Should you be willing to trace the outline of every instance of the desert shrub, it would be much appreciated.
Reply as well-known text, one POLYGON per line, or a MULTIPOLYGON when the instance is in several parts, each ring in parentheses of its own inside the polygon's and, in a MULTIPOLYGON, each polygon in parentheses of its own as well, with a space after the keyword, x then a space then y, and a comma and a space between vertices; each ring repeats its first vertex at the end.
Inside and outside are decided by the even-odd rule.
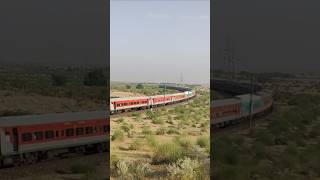
POLYGON ((122 131, 124 130, 118 129, 116 130, 115 131, 111 139, 112 141, 117 140, 121 141, 124 140, 125 136, 124 132, 122 131))
POLYGON ((116 167, 117 173, 120 179, 127 180, 141 180, 146 179, 146 176, 151 172, 150 168, 150 164, 138 161, 133 161, 119 160, 116 165, 116 167))
POLYGON ((162 127, 159 128, 156 133, 158 135, 164 135, 166 132, 166 128, 162 126, 162 127))
POLYGON ((162 118, 156 117, 158 118, 153 118, 152 121, 152 123, 157 124, 164 124, 164 120, 162 118))
POLYGON ((142 134, 145 136, 150 135, 153 133, 149 126, 144 126, 142 130, 142 134))
POLYGON ((129 133, 131 128, 130 128, 129 124, 125 123, 123 123, 123 126, 122 124, 121 129, 125 132, 129 133))
POLYGON ((179 130, 173 128, 169 128, 169 131, 168 129, 167 134, 180 134, 179 130))
POLYGON ((238 164, 239 160, 239 158, 238 154, 240 154, 238 146, 237 146, 233 143, 232 139, 226 136, 218 138, 217 138, 213 140, 213 147, 220 147, 218 148, 213 148, 213 153, 215 156, 216 161, 220 162, 224 164, 230 165, 234 165, 238 164))
POLYGON ((266 146, 260 142, 255 142, 257 143, 254 143, 252 147, 252 151, 255 153, 255 157, 258 159, 262 159, 266 157, 266 146))
POLYGON ((53 74, 51 76, 52 81, 52 85, 55 86, 63 86, 65 85, 67 81, 67 77, 63 75, 53 74))
POLYGON ((179 159, 183 158, 184 156, 183 150, 181 146, 176 143, 168 142, 170 143, 167 143, 161 144, 156 147, 155 152, 153 158, 153 162, 156 163, 171 163, 175 162, 179 159))
POLYGON ((176 138, 174 139, 176 143, 177 143, 182 147, 186 149, 188 149, 192 148, 193 144, 188 138, 181 136, 176 136, 178 137, 174 137, 176 138))
POLYGON ((146 179, 146 177, 151 171, 150 167, 151 165, 149 163, 141 162, 138 160, 133 162, 132 162, 130 166, 129 165, 129 170, 130 174, 132 174, 134 178, 134 179, 138 180, 142 180, 146 179))
POLYGON ((136 89, 144 89, 144 85, 140 83, 136 85, 136 89))
POLYGON ((320 136, 320 130, 319 132, 320 127, 320 123, 319 123, 313 127, 312 128, 310 132, 309 133, 309 137, 311 138, 315 138, 319 136, 320 136))
POLYGON ((209 153, 210 151, 210 138, 208 137, 199 137, 197 140, 197 146, 198 144, 201 148, 205 148, 209 153))
POLYGON ((209 131, 209 128, 207 127, 202 127, 201 130, 201 132, 205 133, 209 131))
POLYGON ((116 121, 122 123, 124 120, 124 118, 120 118, 116 121))
POLYGON ((273 145, 274 143, 274 139, 275 137, 270 133, 269 133, 265 130, 260 130, 262 131, 258 131, 257 134, 257 141, 262 142, 264 144, 269 145, 273 145))
POLYGON ((120 160, 118 161, 117 161, 116 165, 116 169, 118 176, 120 176, 121 179, 132 179, 132 176, 129 171, 129 163, 131 162, 124 160, 120 160))
POLYGON ((152 135, 148 135, 146 138, 148 144, 152 147, 156 147, 158 144, 154 136, 152 135))
POLYGON ((208 158, 209 157, 209 153, 211 152, 209 152, 205 149, 200 147, 199 145, 196 145, 191 148, 187 149, 187 153, 186 151, 187 156, 193 159, 197 159, 201 161, 202 161, 208 158))
POLYGON ((134 112, 132 115, 136 121, 141 121, 142 117, 141 118, 141 113, 137 112, 134 112))
POLYGON ((172 119, 165 121, 169 124, 173 125, 174 123, 172 119))
POLYGON ((89 72, 88 73, 88 74, 84 77, 83 84, 87 86, 106 86, 107 84, 107 79, 106 75, 102 69, 96 69, 94 70, 93 70, 89 72))
POLYGON ((114 169, 115 168, 117 163, 119 160, 118 156, 115 154, 111 154, 110 157, 110 169, 114 169))
POLYGON ((140 139, 135 139, 131 145, 130 143, 129 149, 132 150, 138 150, 142 147, 143 141, 140 139))
POLYGON ((219 168, 213 176, 213 179, 224 180, 245 180, 250 179, 248 175, 248 170, 245 169, 237 166, 227 166, 223 165, 225 166, 220 166, 219 168))
POLYGON ((197 179, 198 174, 197 176, 199 170, 200 164, 197 160, 191 160, 190 158, 186 157, 187 158, 177 160, 177 162, 175 163, 173 163, 167 166, 167 170, 168 170, 170 176, 177 179, 188 180, 192 180, 197 179))

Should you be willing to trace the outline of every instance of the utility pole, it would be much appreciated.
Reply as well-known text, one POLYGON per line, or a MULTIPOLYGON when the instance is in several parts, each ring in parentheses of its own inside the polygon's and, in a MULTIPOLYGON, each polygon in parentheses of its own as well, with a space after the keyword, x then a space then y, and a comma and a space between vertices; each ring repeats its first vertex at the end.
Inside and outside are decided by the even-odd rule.
POLYGON ((231 42, 230 38, 231 37, 227 36, 226 41, 226 47, 224 49, 224 60, 226 64, 226 69, 230 76, 229 75, 230 80, 235 80, 236 72, 236 66, 235 53, 234 42, 231 42))
POLYGON ((166 100, 166 81, 164 84, 164 107, 166 103, 165 104, 166 100))

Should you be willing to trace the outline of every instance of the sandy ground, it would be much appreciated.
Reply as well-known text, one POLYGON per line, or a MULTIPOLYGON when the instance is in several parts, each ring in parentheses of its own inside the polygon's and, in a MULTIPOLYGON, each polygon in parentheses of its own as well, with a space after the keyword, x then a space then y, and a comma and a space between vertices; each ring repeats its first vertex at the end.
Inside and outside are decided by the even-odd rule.
POLYGON ((95 154, 74 158, 70 158, 54 160, 30 165, 24 165, 24 166, 0 169, 0 179, 3 180, 46 180, 44 179, 53 180, 68 180, 66 179, 73 180, 86 179, 90 180, 93 179, 106 180, 108 177, 109 169, 108 162, 106 159, 108 152, 103 154, 95 154), (91 176, 86 177, 86 175, 81 173, 77 173, 73 174, 70 170, 72 166, 79 163, 83 163, 84 162, 93 162, 96 164, 95 171, 96 169, 95 177, 91 176))
MULTIPOLYGON (((171 127, 176 129, 180 121, 173 118, 176 116, 172 116, 173 125, 165 121, 168 120, 167 116, 169 113, 168 111, 174 107, 172 106, 164 108, 167 111, 165 115, 160 116, 165 122, 164 124, 155 124, 147 117, 145 112, 141 112, 141 120, 137 121, 133 115, 127 114, 124 116, 115 115, 117 116, 111 116, 111 137, 115 129, 120 129, 123 123, 119 122, 119 118, 124 120, 122 121, 134 127, 130 130, 132 135, 131 137, 127 137, 127 133, 124 141, 111 141, 111 149, 112 155, 116 155, 118 158, 125 159, 134 160, 143 159, 150 162, 152 158, 154 151, 150 146, 142 133, 143 126, 149 126, 152 131, 157 142, 161 144, 166 142, 171 141, 176 137, 181 135, 173 134, 156 135, 156 131, 162 127, 163 127, 167 130, 171 127), (129 148, 132 143, 136 139, 141 139, 143 143, 139 150, 130 150, 129 148)), ((192 127, 191 124, 185 127, 181 130, 186 134, 185 136, 191 141, 195 143, 198 138, 204 136, 209 136, 210 131, 209 129, 205 132, 201 129, 200 124, 196 124, 196 127, 192 127)), ((162 169, 156 165, 152 165, 156 172, 160 173, 162 169)))
POLYGON ((110 97, 122 97, 137 96, 144 96, 143 94, 139 93, 125 92, 114 90, 112 90, 110 94, 110 97))
POLYGON ((7 111, 26 111, 32 114, 40 114, 60 112, 85 111, 95 110, 100 109, 104 109, 104 105, 100 105, 92 102, 84 102, 69 98, 55 97, 51 97, 34 94, 28 94, 21 92, 17 92, 2 90, 0 90, 0 112, 7 111))

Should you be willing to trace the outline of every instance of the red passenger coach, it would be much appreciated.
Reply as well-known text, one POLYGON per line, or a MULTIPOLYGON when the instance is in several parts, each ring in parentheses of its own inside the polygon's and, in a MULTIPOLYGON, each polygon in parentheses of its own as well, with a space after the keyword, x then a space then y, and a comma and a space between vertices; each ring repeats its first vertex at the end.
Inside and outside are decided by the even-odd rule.
POLYGON ((110 103, 110 110, 111 114, 114 113, 119 112, 123 112, 127 110, 145 109, 155 107, 162 105, 166 105, 176 103, 193 98, 196 95, 195 92, 190 90, 191 91, 186 91, 182 93, 168 94, 157 95, 151 96, 130 97, 116 98, 111 98, 110 103))
POLYGON ((236 99, 229 99, 225 100, 221 100, 213 101, 213 102, 211 106, 211 121, 215 122, 213 123, 218 123, 221 121, 226 121, 228 120, 240 118, 240 111, 241 113, 240 105, 240 101, 236 99))
POLYGON ((17 163, 31 162, 47 158, 52 155, 56 155, 68 152, 86 152, 90 150, 103 151, 107 151, 107 143, 109 139, 110 129, 109 121, 107 118, 106 112, 99 111, 100 112, 63 113, 55 114, 37 115, 6 117, 0 117, 0 133, 1 157, 2 155, 1 164, 2 165, 17 163))

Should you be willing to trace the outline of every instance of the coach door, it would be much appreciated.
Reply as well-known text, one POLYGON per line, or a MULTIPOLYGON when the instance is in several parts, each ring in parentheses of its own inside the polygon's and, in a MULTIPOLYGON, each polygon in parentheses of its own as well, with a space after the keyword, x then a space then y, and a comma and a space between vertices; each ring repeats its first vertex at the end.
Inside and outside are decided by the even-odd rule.
POLYGON ((17 128, 13 128, 13 151, 17 152, 18 150, 19 139, 18 132, 17 128))

